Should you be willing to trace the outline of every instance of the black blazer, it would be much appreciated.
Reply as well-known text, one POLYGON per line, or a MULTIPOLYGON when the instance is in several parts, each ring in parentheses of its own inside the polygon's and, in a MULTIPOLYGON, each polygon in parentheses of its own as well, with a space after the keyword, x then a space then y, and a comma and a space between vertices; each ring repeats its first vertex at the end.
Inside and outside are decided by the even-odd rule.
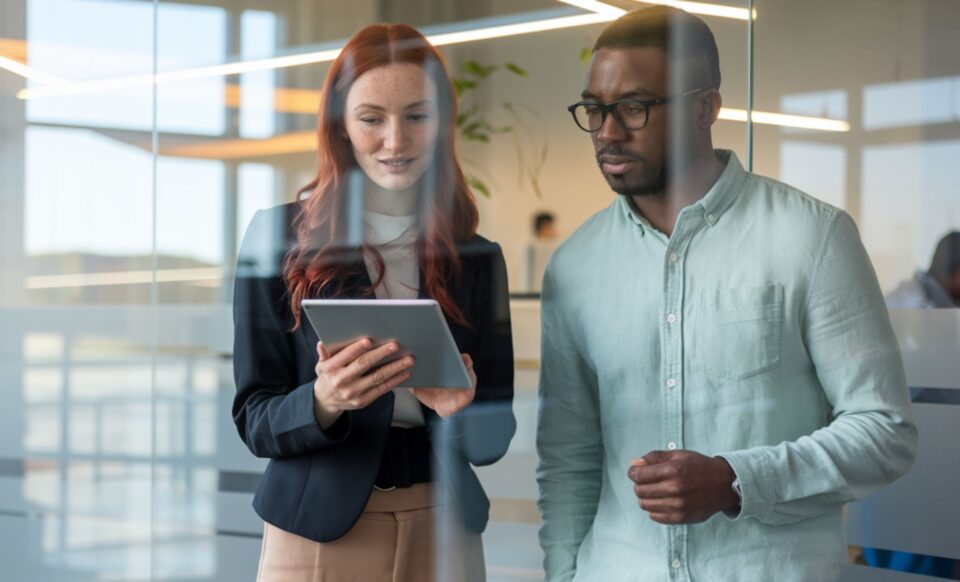
MULTIPOLYGON (((255 456, 271 458, 252 504, 261 518, 281 529, 320 542, 332 541, 346 534, 358 520, 369 498, 381 460, 393 414, 394 394, 389 392, 364 409, 346 412, 325 431, 315 419, 313 400, 317 336, 305 318, 294 333, 288 293, 281 274, 282 257, 296 240, 292 225, 298 202, 258 212, 247 229, 239 254, 234 297, 234 373, 237 390, 232 411, 238 433, 255 456)), ((470 324, 470 329, 448 321, 459 350, 472 356, 477 377, 475 402, 456 415, 444 420, 424 406, 427 428, 434 440, 434 451, 450 451, 435 458, 434 480, 453 500, 467 528, 480 534, 488 522, 489 502, 471 466, 494 463, 505 454, 517 426, 512 411, 513 383, 513 356, 506 273, 501 247, 479 236, 459 246, 463 274, 448 287, 470 324)), ((365 266, 358 252, 344 298, 360 298, 371 283, 365 266)))

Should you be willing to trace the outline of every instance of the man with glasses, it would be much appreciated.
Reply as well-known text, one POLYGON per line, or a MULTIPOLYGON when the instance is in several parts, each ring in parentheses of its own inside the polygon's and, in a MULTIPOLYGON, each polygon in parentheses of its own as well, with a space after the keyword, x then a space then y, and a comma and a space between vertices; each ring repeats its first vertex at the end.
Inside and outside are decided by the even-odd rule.
POLYGON ((916 433, 899 352, 877 280, 850 216, 784 184, 745 172, 734 152, 713 149, 710 130, 721 108, 719 58, 712 33, 700 19, 673 8, 655 7, 631 11, 607 27, 597 40, 581 100, 569 108, 578 127, 591 135, 599 168, 618 198, 579 228, 555 253, 545 273, 542 294, 542 360, 538 436, 541 536, 548 580, 669 580, 822 581, 838 578, 847 552, 840 513, 843 504, 871 493, 908 471, 915 453, 916 433))

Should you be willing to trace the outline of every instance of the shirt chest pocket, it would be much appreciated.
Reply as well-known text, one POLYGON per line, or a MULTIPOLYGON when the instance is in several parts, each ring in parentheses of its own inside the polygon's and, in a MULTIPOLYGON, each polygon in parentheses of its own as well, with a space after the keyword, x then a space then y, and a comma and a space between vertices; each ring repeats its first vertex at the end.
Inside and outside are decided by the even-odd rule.
POLYGON ((732 380, 742 380, 777 367, 780 361, 781 332, 783 315, 783 288, 778 285, 708 290, 695 299, 691 327, 684 330, 687 340, 686 363, 693 370, 711 376, 732 380))

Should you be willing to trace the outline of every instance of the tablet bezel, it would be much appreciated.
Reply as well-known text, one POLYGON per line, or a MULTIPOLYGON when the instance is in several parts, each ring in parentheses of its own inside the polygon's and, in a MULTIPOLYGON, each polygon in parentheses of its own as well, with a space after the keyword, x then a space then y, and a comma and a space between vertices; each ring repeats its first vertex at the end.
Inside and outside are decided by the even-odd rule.
MULTIPOLYGON (((370 337, 376 346, 395 339, 401 348, 397 354, 379 364, 382 365, 411 353, 416 357, 416 362, 411 369, 411 378, 402 384, 399 388, 419 388, 423 387, 461 389, 471 388, 471 381, 452 333, 437 302, 431 299, 306 299, 301 301, 301 306, 318 338, 334 350, 363 337, 370 337), (388 333, 403 325, 398 322, 394 324, 388 323, 378 331, 376 324, 368 320, 359 322, 356 335, 349 334, 332 337, 322 333, 318 326, 319 311, 336 312, 336 307, 362 308, 368 306, 377 310, 381 320, 385 315, 389 320, 395 312, 399 314, 405 308, 414 308, 427 315, 416 316, 420 321, 415 328, 420 331, 412 332, 406 327, 393 334, 388 333), (423 345, 414 345, 413 350, 403 344, 422 342, 428 337, 436 337, 438 350, 428 350, 425 354, 423 345), (437 360, 445 357, 451 359, 445 363, 437 360), (412 341, 404 342, 411 339, 410 332, 417 335, 412 341), (418 347, 421 353, 413 353, 418 347)), ((353 321, 339 320, 337 327, 349 326, 353 321)), ((404 316, 409 317, 409 311, 404 316)))

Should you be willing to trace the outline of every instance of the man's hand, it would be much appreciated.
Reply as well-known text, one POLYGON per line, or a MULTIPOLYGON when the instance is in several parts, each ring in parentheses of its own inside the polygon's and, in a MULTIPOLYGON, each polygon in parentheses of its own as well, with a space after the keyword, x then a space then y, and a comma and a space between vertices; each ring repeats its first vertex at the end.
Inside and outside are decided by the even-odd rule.
POLYGON ((640 507, 649 513, 652 520, 664 524, 677 524, 698 523, 706 520, 719 511, 735 509, 741 501, 731 486, 736 476, 727 461, 720 457, 709 457, 690 451, 679 450, 675 451, 653 451, 632 462, 627 474, 634 484, 634 491, 638 498, 640 507))

